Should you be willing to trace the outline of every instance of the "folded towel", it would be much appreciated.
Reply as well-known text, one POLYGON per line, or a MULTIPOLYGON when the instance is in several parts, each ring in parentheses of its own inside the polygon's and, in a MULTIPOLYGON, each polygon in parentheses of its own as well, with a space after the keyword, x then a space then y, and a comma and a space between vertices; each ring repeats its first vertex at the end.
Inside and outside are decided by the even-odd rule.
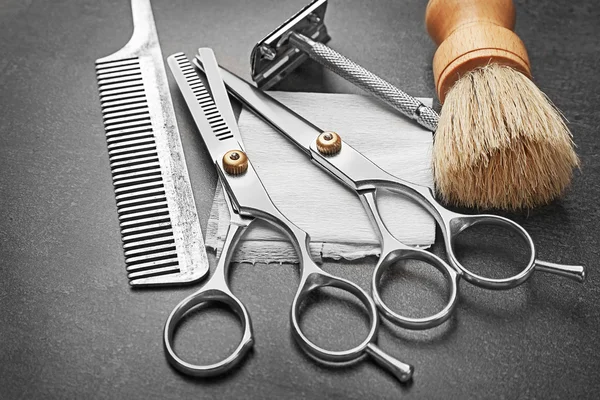
MULTIPOLYGON (((379 253, 379 245, 376 233, 358 197, 333 177, 313 164, 305 154, 263 121, 244 108, 238 122, 248 155, 273 202, 284 215, 311 236, 311 250, 316 262, 323 258, 352 260, 379 253)), ((432 133, 392 109, 369 97, 363 95, 284 92, 269 92, 272 96, 320 128, 337 132, 345 141, 391 174, 421 185, 433 186, 431 163, 432 133)), ((378 196, 379 210, 390 231, 400 240, 408 245, 429 246, 435 241, 435 222, 427 212, 407 198, 385 191, 378 196)), ((236 262, 297 262, 295 251, 283 233, 263 221, 256 221, 241 241, 232 260, 236 262)), ((229 215, 220 185, 218 185, 207 228, 206 245, 220 253, 229 222, 229 215)), ((426 104, 431 105, 432 99, 420 99, 426 104)))

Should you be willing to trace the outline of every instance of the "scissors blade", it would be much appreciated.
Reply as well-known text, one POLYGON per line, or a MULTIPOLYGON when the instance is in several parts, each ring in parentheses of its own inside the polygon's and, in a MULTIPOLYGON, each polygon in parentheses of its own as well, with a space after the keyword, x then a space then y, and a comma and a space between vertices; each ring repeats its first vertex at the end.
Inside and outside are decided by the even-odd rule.
MULTIPOLYGON (((278 131, 287 137, 301 149, 310 156, 311 155, 310 146, 323 131, 299 115, 254 86, 222 67, 221 66, 220 73, 222 80, 227 87, 230 93, 258 116, 278 131)), ((203 54, 198 54, 193 62, 200 70, 205 70, 207 66, 203 54)))
POLYGON ((239 131, 236 119, 224 84, 219 70, 219 66, 213 51, 211 48, 200 48, 198 51, 201 56, 205 61, 205 74, 209 84, 209 88, 213 99, 217 106, 219 111, 221 114, 231 132, 241 145, 242 141, 239 131))
POLYGON ((218 82, 221 78, 213 74, 219 70, 212 51, 203 53, 207 61, 211 75, 208 79, 213 96, 207 89, 190 62, 183 53, 177 53, 167 57, 167 62, 197 126, 201 134, 211 156, 215 162, 219 162, 225 152, 236 149, 244 150, 244 148, 227 95, 220 92, 218 82))

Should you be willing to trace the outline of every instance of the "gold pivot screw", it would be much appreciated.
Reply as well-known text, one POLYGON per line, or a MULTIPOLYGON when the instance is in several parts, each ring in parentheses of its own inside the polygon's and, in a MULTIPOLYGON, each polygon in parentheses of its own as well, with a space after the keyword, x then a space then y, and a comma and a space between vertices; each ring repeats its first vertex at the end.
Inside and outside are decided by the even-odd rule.
POLYGON ((317 148, 320 153, 324 155, 332 155, 336 154, 340 151, 342 146, 342 142, 341 138, 337 133, 333 132, 323 132, 318 136, 317 141, 317 148))
POLYGON ((231 150, 226 153, 223 157, 223 166, 226 172, 231 175, 240 175, 246 172, 248 168, 248 159, 245 153, 239 150, 231 150))

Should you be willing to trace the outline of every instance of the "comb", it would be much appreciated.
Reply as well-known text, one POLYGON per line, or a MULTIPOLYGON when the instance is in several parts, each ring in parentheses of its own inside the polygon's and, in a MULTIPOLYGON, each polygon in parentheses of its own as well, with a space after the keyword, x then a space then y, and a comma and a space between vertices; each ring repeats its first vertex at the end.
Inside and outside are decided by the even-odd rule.
POLYGON ((205 276, 209 268, 201 230, 177 125, 151 7, 149 0, 131 0, 134 28, 130 41, 117 52, 96 61, 96 70, 111 169, 129 283, 133 286, 175 285, 197 281, 205 276))

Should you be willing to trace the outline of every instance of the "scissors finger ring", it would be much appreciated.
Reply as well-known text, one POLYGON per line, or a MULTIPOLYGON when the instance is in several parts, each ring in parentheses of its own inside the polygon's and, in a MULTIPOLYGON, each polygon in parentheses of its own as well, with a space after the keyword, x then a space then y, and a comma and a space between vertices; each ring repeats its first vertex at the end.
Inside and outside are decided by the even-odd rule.
POLYGON ((230 211, 231 219, 222 252, 213 275, 201 289, 182 300, 172 311, 165 324, 163 336, 163 342, 167 358, 172 365, 181 372, 192 376, 203 377, 208 377, 221 374, 231 369, 240 362, 252 347, 254 342, 251 322, 248 311, 244 305, 231 291, 227 282, 228 268, 233 250, 243 235, 244 232, 253 219, 243 218, 232 212, 230 200, 226 195, 226 201, 230 211), (183 359, 174 350, 174 336, 176 328, 183 318, 193 309, 201 305, 212 305, 216 303, 222 303, 226 305, 236 314, 242 325, 242 339, 231 355, 216 363, 205 365, 194 364, 183 359))

